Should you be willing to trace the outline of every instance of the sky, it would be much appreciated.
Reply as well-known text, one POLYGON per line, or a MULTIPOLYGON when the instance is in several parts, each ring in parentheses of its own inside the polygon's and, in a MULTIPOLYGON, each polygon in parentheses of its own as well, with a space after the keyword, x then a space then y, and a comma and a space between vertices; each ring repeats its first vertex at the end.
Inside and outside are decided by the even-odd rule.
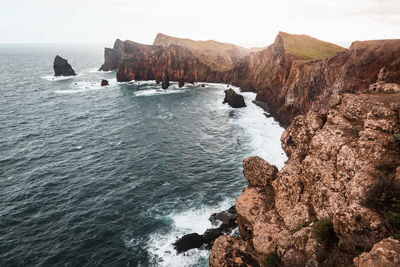
POLYGON ((181 0, 54 0, 0 0, 0 43, 103 43, 111 46, 116 38, 127 39, 150 45, 158 32, 178 37, 183 37, 198 40, 213 40, 232 43, 246 47, 263 47, 272 43, 279 31, 298 34, 306 34, 322 40, 348 47, 352 41, 378 39, 400 39, 400 0, 264 0, 203 0, 199 1, 181 0))

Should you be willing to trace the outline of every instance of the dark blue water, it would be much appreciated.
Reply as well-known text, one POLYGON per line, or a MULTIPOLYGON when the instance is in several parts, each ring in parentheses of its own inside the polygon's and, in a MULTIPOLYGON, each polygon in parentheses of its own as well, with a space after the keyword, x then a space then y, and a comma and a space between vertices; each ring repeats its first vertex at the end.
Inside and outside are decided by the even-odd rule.
POLYGON ((209 214, 231 206, 246 184, 242 176, 242 160, 247 156, 257 154, 280 167, 285 159, 280 148, 279 138, 282 130, 273 119, 264 117, 262 110, 250 102, 256 95, 246 92, 247 108, 235 110, 221 104, 225 85, 189 86, 179 89, 176 84, 164 92, 153 82, 136 82, 117 84, 114 72, 103 73, 95 71, 103 61, 103 48, 99 45, 25 45, 12 46, 0 45, 0 266, 208 266, 208 251, 194 249, 184 255, 176 255, 171 245, 177 236, 194 231, 201 233, 211 225, 208 220, 209 214), (52 74, 52 62, 56 53, 67 58, 79 75, 75 77, 53 79, 52 74), (99 87, 102 78, 109 79, 111 86, 99 87))

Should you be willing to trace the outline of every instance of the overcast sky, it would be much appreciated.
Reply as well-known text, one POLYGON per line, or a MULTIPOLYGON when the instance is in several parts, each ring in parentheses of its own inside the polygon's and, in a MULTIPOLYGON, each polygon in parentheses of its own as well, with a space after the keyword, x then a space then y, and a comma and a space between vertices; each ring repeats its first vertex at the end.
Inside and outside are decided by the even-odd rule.
POLYGON ((310 35, 316 38, 347 46, 354 40, 387 39, 400 38, 400 0, 273 0, 202 0, 198 1, 180 0, 61 0, 0 0, 0 43, 103 43, 111 45, 116 38, 128 39, 143 43, 151 44, 158 32, 179 37, 185 37, 198 40, 212 39, 236 44, 248 47, 255 46, 265 46, 272 43, 278 31, 310 35))

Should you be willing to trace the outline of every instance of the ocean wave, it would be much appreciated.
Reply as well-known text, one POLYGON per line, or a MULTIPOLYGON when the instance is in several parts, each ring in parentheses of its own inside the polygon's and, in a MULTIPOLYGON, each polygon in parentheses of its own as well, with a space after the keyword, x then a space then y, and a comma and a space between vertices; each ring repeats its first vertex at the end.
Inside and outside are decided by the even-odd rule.
POLYGON ((169 89, 156 89, 142 90, 135 92, 135 96, 149 96, 160 95, 181 93, 185 92, 185 89, 177 89, 171 88, 169 89))
POLYGON ((234 204, 235 200, 231 198, 229 198, 214 206, 203 206, 199 208, 190 209, 182 212, 173 213, 166 217, 172 221, 172 228, 168 233, 162 232, 158 232, 151 235, 147 245, 147 249, 152 258, 151 262, 158 266, 168 267, 177 266, 208 266, 208 261, 209 251, 202 249, 193 249, 181 254, 177 254, 172 244, 180 237, 186 234, 193 233, 203 234, 208 228, 214 227, 209 220, 210 215, 216 212, 226 210, 234 204))
POLYGON ((59 81, 71 79, 77 76, 59 76, 49 75, 45 75, 47 76, 43 76, 39 78, 49 81, 59 81))

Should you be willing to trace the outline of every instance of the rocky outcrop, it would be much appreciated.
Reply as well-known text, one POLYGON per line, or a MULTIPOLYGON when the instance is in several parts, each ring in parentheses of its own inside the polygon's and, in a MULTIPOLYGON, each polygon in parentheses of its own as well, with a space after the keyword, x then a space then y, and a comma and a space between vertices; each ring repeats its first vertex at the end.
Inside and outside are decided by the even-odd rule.
POLYGON ((229 89, 224 91, 225 92, 225 96, 223 102, 224 103, 228 103, 229 105, 230 106, 234 108, 239 108, 246 107, 246 105, 244 101, 244 97, 242 95, 238 94, 232 89, 229 89))
POLYGON ((232 255, 246 252, 261 265, 263 260, 271 255, 276 255, 281 260, 282 266, 351 266, 354 257, 360 256, 353 262, 362 266, 374 266, 361 264, 375 257, 375 262, 397 261, 391 255, 397 248, 377 243, 391 236, 398 236, 400 225, 396 218, 400 217, 400 209, 396 198, 400 174, 400 149, 396 137, 400 132, 400 93, 370 93, 366 94, 342 94, 333 102, 326 114, 311 112, 296 117, 281 137, 282 146, 289 159, 280 171, 259 157, 251 157, 245 160, 243 166, 248 185, 237 200, 236 206, 240 239, 223 236, 215 241, 210 257, 210 266, 218 266, 228 259, 232 262, 232 255), (377 193, 383 181, 390 181, 386 187, 397 191, 377 193), (378 208, 371 205, 371 196, 378 208), (386 246, 386 252, 382 252, 381 246, 386 246), (359 254, 372 249, 369 254, 359 254))
POLYGON ((114 48, 105 48, 104 55, 104 64, 100 67, 99 71, 104 71, 117 70, 120 60, 121 60, 124 48, 124 42, 123 42, 119 39, 117 39, 114 44, 114 48))
POLYGON ((55 74, 55 76, 75 76, 76 74, 74 70, 73 70, 71 66, 66 59, 63 58, 58 55, 57 55, 54 60, 53 67, 55 74))
POLYGON ((168 74, 166 70, 164 70, 162 74, 162 89, 167 89, 169 86, 169 79, 168 74))
POLYGON ((253 53, 241 60, 227 76, 226 81, 240 87, 244 90, 256 91, 258 100, 268 103, 271 114, 284 126, 288 126, 297 115, 307 113, 308 111, 327 112, 329 105, 329 100, 337 95, 345 93, 364 92, 368 90, 369 86, 377 81, 377 77, 381 69, 385 68, 387 75, 385 82, 400 83, 400 40, 382 40, 376 41, 354 42, 349 49, 335 47, 330 44, 305 36, 292 35, 281 32, 276 38, 274 44, 261 51, 253 53), (325 53, 315 53, 323 48, 325 53), (307 43, 311 44, 308 49, 304 48, 307 43))
POLYGON ((237 217, 235 206, 231 207, 228 210, 212 214, 209 219, 213 225, 221 224, 215 228, 210 228, 205 231, 202 235, 195 233, 191 233, 183 236, 178 239, 173 245, 177 253, 182 253, 188 250, 195 248, 201 248, 210 249, 216 239, 221 236, 225 234, 231 234, 233 229, 237 227, 236 221, 237 217))
POLYGON ((103 79, 101 82, 101 86, 103 87, 104 86, 108 86, 109 84, 108 80, 103 79))
POLYGON ((355 266, 360 267, 393 267, 400 266, 400 242, 392 238, 388 238, 381 241, 375 245, 370 252, 361 254, 360 256, 354 259, 355 266))

